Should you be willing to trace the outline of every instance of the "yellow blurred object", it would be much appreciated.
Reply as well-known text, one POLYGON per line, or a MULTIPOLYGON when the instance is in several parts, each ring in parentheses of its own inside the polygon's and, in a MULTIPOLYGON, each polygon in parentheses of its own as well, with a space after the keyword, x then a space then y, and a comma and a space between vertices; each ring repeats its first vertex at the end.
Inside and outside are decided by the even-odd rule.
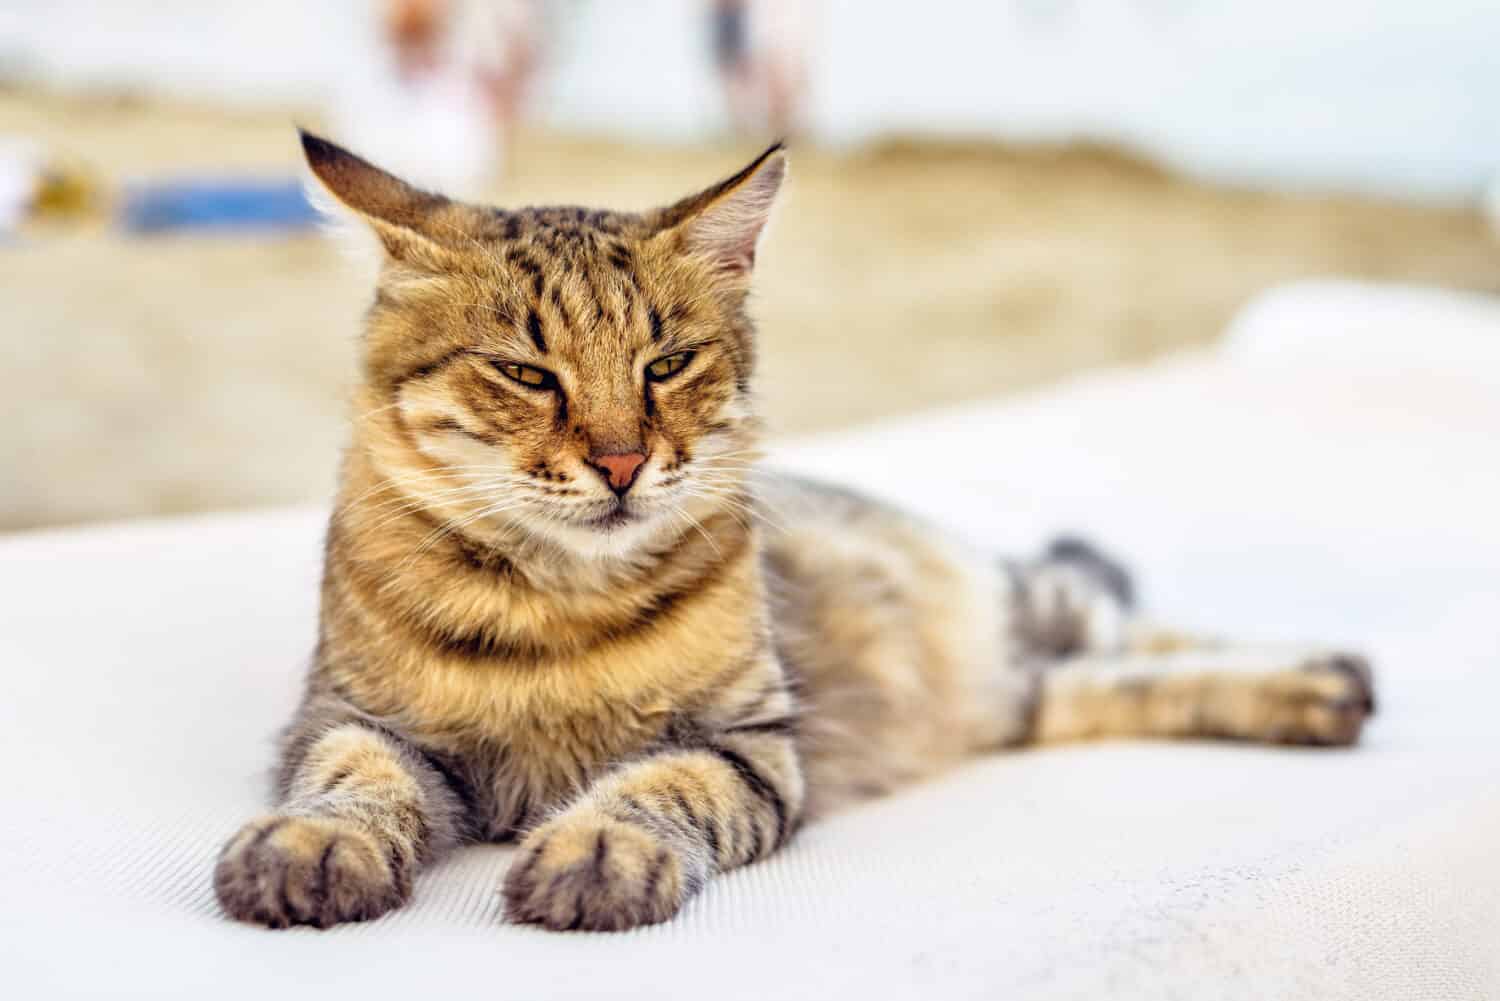
POLYGON ((52 220, 94 219, 104 215, 106 203, 103 185, 95 174, 78 162, 57 160, 47 163, 39 173, 29 213, 33 218, 52 220))

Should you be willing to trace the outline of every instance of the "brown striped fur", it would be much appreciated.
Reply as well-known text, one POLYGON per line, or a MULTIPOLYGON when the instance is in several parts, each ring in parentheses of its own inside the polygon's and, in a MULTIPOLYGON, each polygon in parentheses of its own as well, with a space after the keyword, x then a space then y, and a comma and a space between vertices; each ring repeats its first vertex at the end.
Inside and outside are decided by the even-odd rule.
POLYGON ((371 919, 408 899, 419 867, 466 840, 522 840, 503 890, 509 917, 554 928, 620 929, 667 919, 714 874, 775 852, 808 816, 934 773, 976 752, 1027 742, 1117 735, 1214 737, 1349 744, 1371 707, 1369 673, 1356 658, 1290 655, 1251 661, 1231 651, 1130 640, 1125 576, 1087 547, 1069 542, 1022 566, 978 556, 907 516, 846 492, 754 471, 759 426, 750 394, 755 344, 745 305, 758 240, 786 169, 778 146, 729 179, 665 209, 636 215, 561 207, 497 212, 418 191, 330 143, 304 135, 310 167, 332 195, 379 236, 385 261, 367 322, 354 431, 328 533, 319 642, 302 706, 284 738, 276 811, 248 825, 223 848, 214 880, 229 915, 274 927, 371 919), (623 490, 604 465, 617 456, 646 457, 623 490), (649 378, 655 361, 688 353, 679 372, 649 378))

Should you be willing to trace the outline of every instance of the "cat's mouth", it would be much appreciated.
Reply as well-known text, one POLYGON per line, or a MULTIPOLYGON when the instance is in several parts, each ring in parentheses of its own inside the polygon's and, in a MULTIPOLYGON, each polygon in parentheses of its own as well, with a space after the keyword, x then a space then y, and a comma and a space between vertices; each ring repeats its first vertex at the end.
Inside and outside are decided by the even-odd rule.
POLYGON ((619 499, 614 504, 613 508, 603 514, 591 517, 585 522, 589 527, 600 530, 608 530, 626 525, 638 520, 641 516, 638 512, 629 507, 624 499, 619 499))

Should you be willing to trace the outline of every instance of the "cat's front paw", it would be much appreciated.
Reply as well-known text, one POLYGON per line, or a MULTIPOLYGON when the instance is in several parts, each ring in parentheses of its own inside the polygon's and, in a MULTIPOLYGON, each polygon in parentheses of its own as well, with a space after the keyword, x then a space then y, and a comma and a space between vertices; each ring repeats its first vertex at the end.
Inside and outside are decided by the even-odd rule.
POLYGON ((1278 688, 1279 698, 1273 713, 1267 738, 1280 743, 1328 746, 1345 746, 1358 742, 1365 721, 1375 712, 1374 680, 1368 661, 1356 654, 1330 653, 1312 657, 1305 661, 1297 672, 1283 678, 1278 688))
POLYGON ((679 852, 650 831, 591 812, 563 815, 535 830, 523 842, 503 885, 507 915, 514 922, 539 924, 553 930, 620 930, 663 921, 674 915, 697 885, 679 852))
POLYGON ((373 919, 404 902, 410 892, 410 879, 400 860, 384 852, 376 837, 346 821, 324 818, 272 816, 250 822, 224 846, 214 874, 215 889, 222 907, 234 919, 276 928, 302 924, 325 927, 342 922, 373 919))

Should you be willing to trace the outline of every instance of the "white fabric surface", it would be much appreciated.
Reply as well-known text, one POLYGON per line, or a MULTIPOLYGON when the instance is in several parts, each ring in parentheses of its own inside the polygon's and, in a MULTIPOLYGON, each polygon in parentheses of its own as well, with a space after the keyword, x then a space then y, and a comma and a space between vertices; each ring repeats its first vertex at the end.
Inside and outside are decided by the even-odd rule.
POLYGON ((949 777, 806 828, 779 857, 717 880, 671 924, 622 935, 557 935, 503 925, 494 892, 511 853, 500 846, 466 849, 419 881, 413 905, 375 924, 274 933, 228 923, 216 913, 208 877, 219 843, 263 804, 271 734, 290 712, 313 638, 321 517, 314 510, 210 517, 14 537, 0 544, 0 743, 0 965, 8 997, 90 994, 262 998, 272 989, 360 996, 751 998, 918 997, 1494 1000, 1500 991, 1500 465, 1500 306, 1432 292, 1320 285, 1289 289, 1249 309, 1221 351, 1079 380, 1029 398, 903 421, 779 449, 780 464, 849 481, 920 508, 989 545, 1027 551, 1054 529, 1086 529, 1137 565, 1152 611, 1191 625, 1263 639, 1317 638, 1346 642, 1376 655, 1382 708, 1359 750, 1328 752, 1216 745, 1112 744, 1020 752, 978 761, 949 777))

